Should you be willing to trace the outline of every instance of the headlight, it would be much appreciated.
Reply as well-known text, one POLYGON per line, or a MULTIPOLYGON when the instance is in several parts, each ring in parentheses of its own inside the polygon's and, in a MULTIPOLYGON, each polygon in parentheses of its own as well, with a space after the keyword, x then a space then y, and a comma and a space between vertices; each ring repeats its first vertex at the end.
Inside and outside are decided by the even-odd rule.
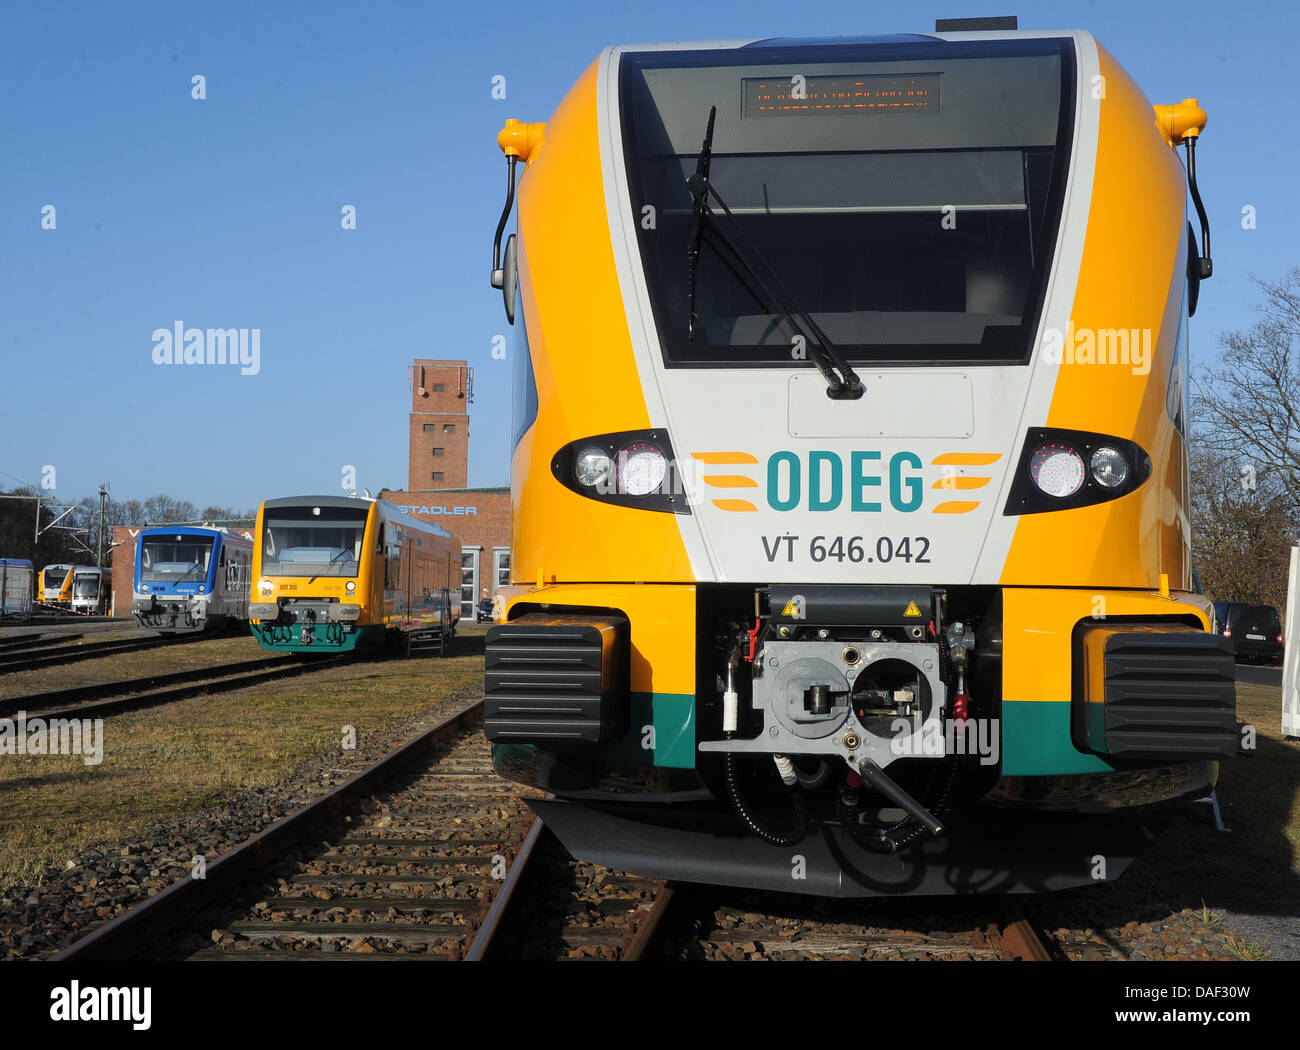
POLYGON ((147 584, 142 584, 140 589, 141 593, 149 593, 150 589, 147 584))
POLYGON ((273 590, 273 585, 271 581, 266 579, 262 579, 259 584, 259 591, 263 594, 270 594, 273 590))
POLYGON ((1063 443, 1043 443, 1034 450, 1030 463, 1030 475, 1036 486, 1045 493, 1054 497, 1063 498, 1072 495, 1080 489, 1085 479, 1085 466, 1082 458, 1074 447, 1063 443))
POLYGON ((355 592, 356 588, 356 584, 355 581, 348 581, 345 585, 346 592, 350 594, 355 592))
POLYGON ((197 590, 199 594, 205 594, 206 589, 204 584, 199 584, 197 590))
POLYGON ((659 488, 667 475, 667 460, 658 447, 645 442, 635 442, 619 451, 619 469, 618 476, 619 490, 629 495, 638 496, 646 495, 659 488))
POLYGON ((1120 451, 1111 447, 1100 447, 1092 455, 1090 461, 1091 472, 1096 482, 1106 488, 1113 489, 1122 486, 1128 478, 1129 470, 1128 462, 1120 451))
POLYGON ((574 475, 579 484, 589 488, 607 483, 613 471, 613 461, 604 449, 597 447, 590 447, 579 452, 574 461, 574 475))

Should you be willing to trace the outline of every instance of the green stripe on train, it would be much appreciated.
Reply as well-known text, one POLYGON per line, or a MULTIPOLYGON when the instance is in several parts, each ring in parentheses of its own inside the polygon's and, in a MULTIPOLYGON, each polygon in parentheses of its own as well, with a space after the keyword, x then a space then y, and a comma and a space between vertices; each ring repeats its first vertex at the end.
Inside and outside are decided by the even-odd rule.
POLYGON ((1072 744, 1070 723, 1071 705, 1069 701, 1004 701, 1002 705, 1002 774, 1007 776, 1061 775, 1111 772, 1115 767, 1099 756, 1080 753, 1072 744))

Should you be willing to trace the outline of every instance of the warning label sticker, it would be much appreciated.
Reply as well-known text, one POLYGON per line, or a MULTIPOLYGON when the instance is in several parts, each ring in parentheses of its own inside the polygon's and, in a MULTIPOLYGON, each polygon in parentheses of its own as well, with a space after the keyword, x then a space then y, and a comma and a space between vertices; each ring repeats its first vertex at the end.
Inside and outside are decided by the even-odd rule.
POLYGON ((905 617, 921 617, 922 613, 915 602, 911 601, 904 610, 903 615, 905 617))

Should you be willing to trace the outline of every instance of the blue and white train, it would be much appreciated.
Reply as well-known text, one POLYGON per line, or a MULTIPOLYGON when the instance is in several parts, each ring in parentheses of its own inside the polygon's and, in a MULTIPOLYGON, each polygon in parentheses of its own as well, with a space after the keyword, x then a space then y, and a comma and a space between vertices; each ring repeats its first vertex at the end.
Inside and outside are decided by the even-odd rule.
POLYGON ((251 584, 252 540, 212 528, 181 526, 162 526, 144 529, 137 537, 133 589, 132 612, 141 626, 165 634, 216 629, 233 623, 246 624, 251 584))

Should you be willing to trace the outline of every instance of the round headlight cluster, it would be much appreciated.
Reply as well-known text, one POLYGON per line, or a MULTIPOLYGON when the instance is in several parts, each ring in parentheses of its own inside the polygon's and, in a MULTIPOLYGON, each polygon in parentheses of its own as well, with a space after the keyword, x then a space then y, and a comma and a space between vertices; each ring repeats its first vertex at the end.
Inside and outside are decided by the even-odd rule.
POLYGON ((273 585, 271 581, 266 579, 262 579, 259 584, 259 589, 262 594, 270 594, 273 590, 273 585))
POLYGON ((198 594, 203 594, 206 592, 206 588, 204 584, 199 584, 197 590, 198 594))
POLYGON ((1030 461, 1031 478, 1040 490, 1053 497, 1064 498, 1074 494, 1082 487, 1085 479, 1085 469, 1083 460, 1078 451, 1069 445, 1054 442, 1041 444, 1035 450, 1030 461))
POLYGON ((1094 450, 1086 466, 1083 456, 1076 447, 1065 441, 1040 443, 1030 458, 1030 474, 1035 485, 1046 494, 1062 499, 1073 495, 1083 487, 1089 472, 1094 482, 1104 489, 1113 491, 1121 488, 1129 480, 1130 466, 1123 452, 1113 446, 1101 446, 1094 450))
POLYGON ((1100 485, 1109 489, 1119 488, 1127 481, 1129 474, 1129 465, 1123 454, 1113 447, 1104 446, 1097 449, 1091 456, 1090 467, 1093 478, 1100 485))
POLYGON ((345 585, 345 589, 348 594, 354 593, 356 589, 356 585, 355 581, 348 581, 345 585))
POLYGON ((657 490, 667 477, 668 469, 667 459, 662 450, 650 442, 634 442, 619 449, 614 456, 605 448, 594 446, 581 449, 574 458, 573 471, 575 480, 585 488, 598 488, 602 491, 637 496, 647 495, 657 490))
POLYGON ((613 460, 604 449, 597 447, 589 447, 579 452, 574 461, 574 469, 575 479, 585 488, 607 485, 613 473, 613 460))
POLYGON ((660 448, 645 442, 636 442, 620 451, 618 477, 620 490, 634 496, 645 495, 658 489, 667 475, 667 460, 660 448))

